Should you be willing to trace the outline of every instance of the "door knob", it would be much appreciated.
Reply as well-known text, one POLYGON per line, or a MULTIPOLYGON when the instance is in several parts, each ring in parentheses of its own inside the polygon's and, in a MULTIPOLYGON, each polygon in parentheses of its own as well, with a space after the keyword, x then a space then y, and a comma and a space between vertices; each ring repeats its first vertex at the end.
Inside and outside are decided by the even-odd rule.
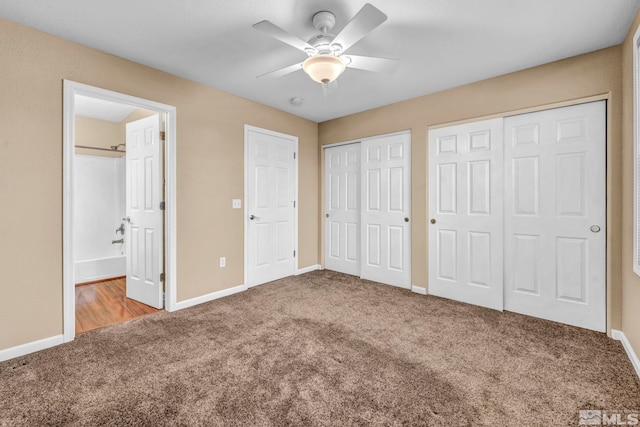
POLYGON ((325 217, 326 215, 326 218, 329 218, 329 213, 326 213, 325 217))
POLYGON ((432 219, 430 220, 431 224, 435 224, 436 222, 436 220, 434 219, 432 219))
POLYGON ((260 218, 254 215, 252 213, 249 217, 250 220, 258 219, 260 218))
POLYGON ((409 222, 409 218, 407 217, 406 217, 403 219, 405 220, 403 221, 408 223, 409 222))
POLYGON ((130 216, 125 216, 127 217, 122 218, 122 220, 130 224, 133 224, 130 218, 130 216))
POLYGON ((592 225, 590 228, 590 230, 594 233, 598 233, 601 229, 598 225, 592 225))

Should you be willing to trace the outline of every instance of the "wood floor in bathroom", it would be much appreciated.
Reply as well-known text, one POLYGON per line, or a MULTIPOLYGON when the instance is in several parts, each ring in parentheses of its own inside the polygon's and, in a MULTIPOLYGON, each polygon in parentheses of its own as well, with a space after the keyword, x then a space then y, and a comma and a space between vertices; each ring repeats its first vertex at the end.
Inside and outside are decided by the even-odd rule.
POLYGON ((75 290, 76 304, 76 318, 75 322, 77 334, 105 326, 123 322, 160 311, 156 309, 126 297, 126 279, 123 277, 110 280, 76 286, 75 290))

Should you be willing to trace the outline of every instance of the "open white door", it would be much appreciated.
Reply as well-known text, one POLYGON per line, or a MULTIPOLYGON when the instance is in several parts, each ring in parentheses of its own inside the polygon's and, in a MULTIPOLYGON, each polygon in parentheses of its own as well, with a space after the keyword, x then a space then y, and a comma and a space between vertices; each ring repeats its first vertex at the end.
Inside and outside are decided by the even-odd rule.
POLYGON ((331 270, 353 275, 360 276, 360 160, 361 148, 359 143, 325 148, 325 268, 331 270))
POLYGON ((296 226, 296 186, 297 176, 295 155, 297 147, 297 137, 282 134, 245 125, 245 151, 246 163, 245 178, 246 192, 245 196, 246 218, 246 286, 254 286, 295 274, 296 226))
POLYGON ((429 216, 430 220, 428 236, 429 290, 430 294, 499 310, 503 309, 503 257, 502 140, 503 120, 500 118, 430 130, 428 138, 429 144, 429 216))
POLYGON ((162 199, 162 145, 160 139, 160 133, 162 122, 160 115, 155 115, 126 124, 126 210, 128 229, 125 235, 126 249, 126 293, 127 297, 156 308, 163 308, 163 287, 160 277, 163 266, 163 213, 160 206, 162 199))
POLYGON ((505 309, 603 332, 606 328, 606 103, 601 101, 509 117, 505 119, 505 309))
POLYGON ((361 146, 361 212, 361 245, 362 249, 361 278, 405 288, 411 288, 411 231, 410 222, 411 206, 410 156, 411 134, 406 132, 362 140, 361 146))

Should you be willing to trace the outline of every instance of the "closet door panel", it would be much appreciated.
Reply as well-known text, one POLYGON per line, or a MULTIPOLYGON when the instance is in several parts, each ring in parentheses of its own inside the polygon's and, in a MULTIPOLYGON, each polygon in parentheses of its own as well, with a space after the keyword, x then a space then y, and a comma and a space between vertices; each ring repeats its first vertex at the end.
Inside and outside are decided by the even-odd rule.
POLYGON ((505 119, 505 256, 505 309, 542 318, 604 332, 606 328, 606 195, 605 191, 606 103, 601 101, 509 117, 505 119))
POLYGON ((362 223, 362 246, 365 252, 361 270, 362 278, 405 288, 411 288, 411 197, 410 174, 411 159, 410 152, 411 136, 408 132, 365 139, 361 144, 362 152, 362 223))
POLYGON ((428 290, 430 294, 500 310, 503 306, 503 225, 502 180, 503 169, 502 156, 502 118, 430 130, 428 135, 429 149, 429 227, 428 231, 429 253, 429 279, 428 290))

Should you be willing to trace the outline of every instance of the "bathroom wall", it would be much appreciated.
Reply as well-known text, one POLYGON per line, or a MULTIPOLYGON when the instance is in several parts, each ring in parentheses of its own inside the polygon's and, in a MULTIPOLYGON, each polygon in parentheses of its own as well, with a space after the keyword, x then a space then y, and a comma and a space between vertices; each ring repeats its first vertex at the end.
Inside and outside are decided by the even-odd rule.
MULTIPOLYGON (((120 234, 115 232, 125 215, 125 157, 121 154, 115 157, 109 152, 83 149, 81 154, 76 154, 75 162, 74 193, 74 222, 75 228, 74 243, 75 283, 81 283, 124 275, 126 266, 125 249, 124 244, 112 244, 113 241, 124 237, 120 234)), ((122 124, 80 117, 76 117, 76 141, 78 145, 97 146, 105 146, 114 145, 124 138, 114 138, 122 132, 122 124)))

